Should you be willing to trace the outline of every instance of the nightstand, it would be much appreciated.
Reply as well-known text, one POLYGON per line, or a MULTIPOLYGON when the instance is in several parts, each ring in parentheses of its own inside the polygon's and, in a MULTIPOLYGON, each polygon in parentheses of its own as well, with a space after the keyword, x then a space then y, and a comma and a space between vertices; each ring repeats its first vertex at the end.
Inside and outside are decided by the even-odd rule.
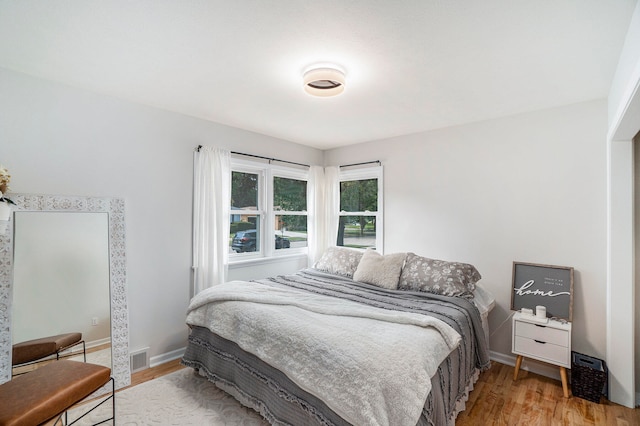
POLYGON ((530 316, 516 312, 513 317, 512 351, 517 357, 514 375, 516 381, 523 358, 525 357, 556 365, 560 368, 560 373, 565 398, 569 396, 566 369, 571 367, 571 324, 549 319, 545 325, 537 322, 530 316))

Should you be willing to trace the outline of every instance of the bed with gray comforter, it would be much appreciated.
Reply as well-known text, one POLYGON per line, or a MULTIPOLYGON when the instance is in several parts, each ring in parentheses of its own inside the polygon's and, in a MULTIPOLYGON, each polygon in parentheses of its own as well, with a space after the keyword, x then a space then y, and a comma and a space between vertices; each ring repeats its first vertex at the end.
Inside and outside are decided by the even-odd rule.
POLYGON ((256 410, 270 423, 276 425, 438 425, 453 424, 480 372, 489 367, 488 349, 480 313, 473 299, 402 290, 389 290, 309 268, 295 274, 250 282, 232 282, 206 290, 192 300, 186 319, 191 331, 183 363, 197 370, 245 405, 256 410))

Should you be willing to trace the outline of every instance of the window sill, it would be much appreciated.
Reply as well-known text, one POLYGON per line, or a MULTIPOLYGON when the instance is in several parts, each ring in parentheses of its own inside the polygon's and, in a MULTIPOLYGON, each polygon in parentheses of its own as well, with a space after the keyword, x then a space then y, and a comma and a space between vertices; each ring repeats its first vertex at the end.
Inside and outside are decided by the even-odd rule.
POLYGON ((304 258, 307 259, 307 253, 303 252, 298 252, 300 253, 282 255, 267 257, 259 257, 246 259, 230 260, 229 263, 229 270, 238 269, 252 266, 256 266, 290 261, 304 258))

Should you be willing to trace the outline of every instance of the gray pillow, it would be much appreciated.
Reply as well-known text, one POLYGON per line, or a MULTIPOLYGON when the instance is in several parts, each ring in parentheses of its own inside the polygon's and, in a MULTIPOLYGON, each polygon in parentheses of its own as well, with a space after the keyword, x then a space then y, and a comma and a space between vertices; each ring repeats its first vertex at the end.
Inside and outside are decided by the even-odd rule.
POLYGON ((347 277, 352 278, 355 271, 364 252, 343 247, 335 246, 327 249, 313 267, 318 270, 347 277))
POLYGON ((473 265, 457 262, 451 262, 440 260, 431 259, 419 256, 413 253, 408 253, 405 264, 400 277, 398 289, 428 292, 447 296, 468 297, 473 297, 472 293, 475 289, 475 284, 481 279, 481 275, 473 265))
POLYGON ((398 253, 386 255, 382 255, 374 250, 368 248, 363 255, 353 277, 355 281, 363 282, 387 289, 397 289, 399 277, 406 257, 406 253, 398 253))

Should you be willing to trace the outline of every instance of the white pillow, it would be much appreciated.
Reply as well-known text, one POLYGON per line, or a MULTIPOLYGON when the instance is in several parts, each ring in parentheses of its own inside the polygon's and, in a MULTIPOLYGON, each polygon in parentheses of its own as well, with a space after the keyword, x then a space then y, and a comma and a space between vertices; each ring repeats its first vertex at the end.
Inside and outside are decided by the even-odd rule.
POLYGON ((406 253, 396 253, 383 256, 374 250, 368 248, 363 255, 353 276, 353 280, 375 285, 387 289, 397 289, 400 275, 406 257, 406 253))

